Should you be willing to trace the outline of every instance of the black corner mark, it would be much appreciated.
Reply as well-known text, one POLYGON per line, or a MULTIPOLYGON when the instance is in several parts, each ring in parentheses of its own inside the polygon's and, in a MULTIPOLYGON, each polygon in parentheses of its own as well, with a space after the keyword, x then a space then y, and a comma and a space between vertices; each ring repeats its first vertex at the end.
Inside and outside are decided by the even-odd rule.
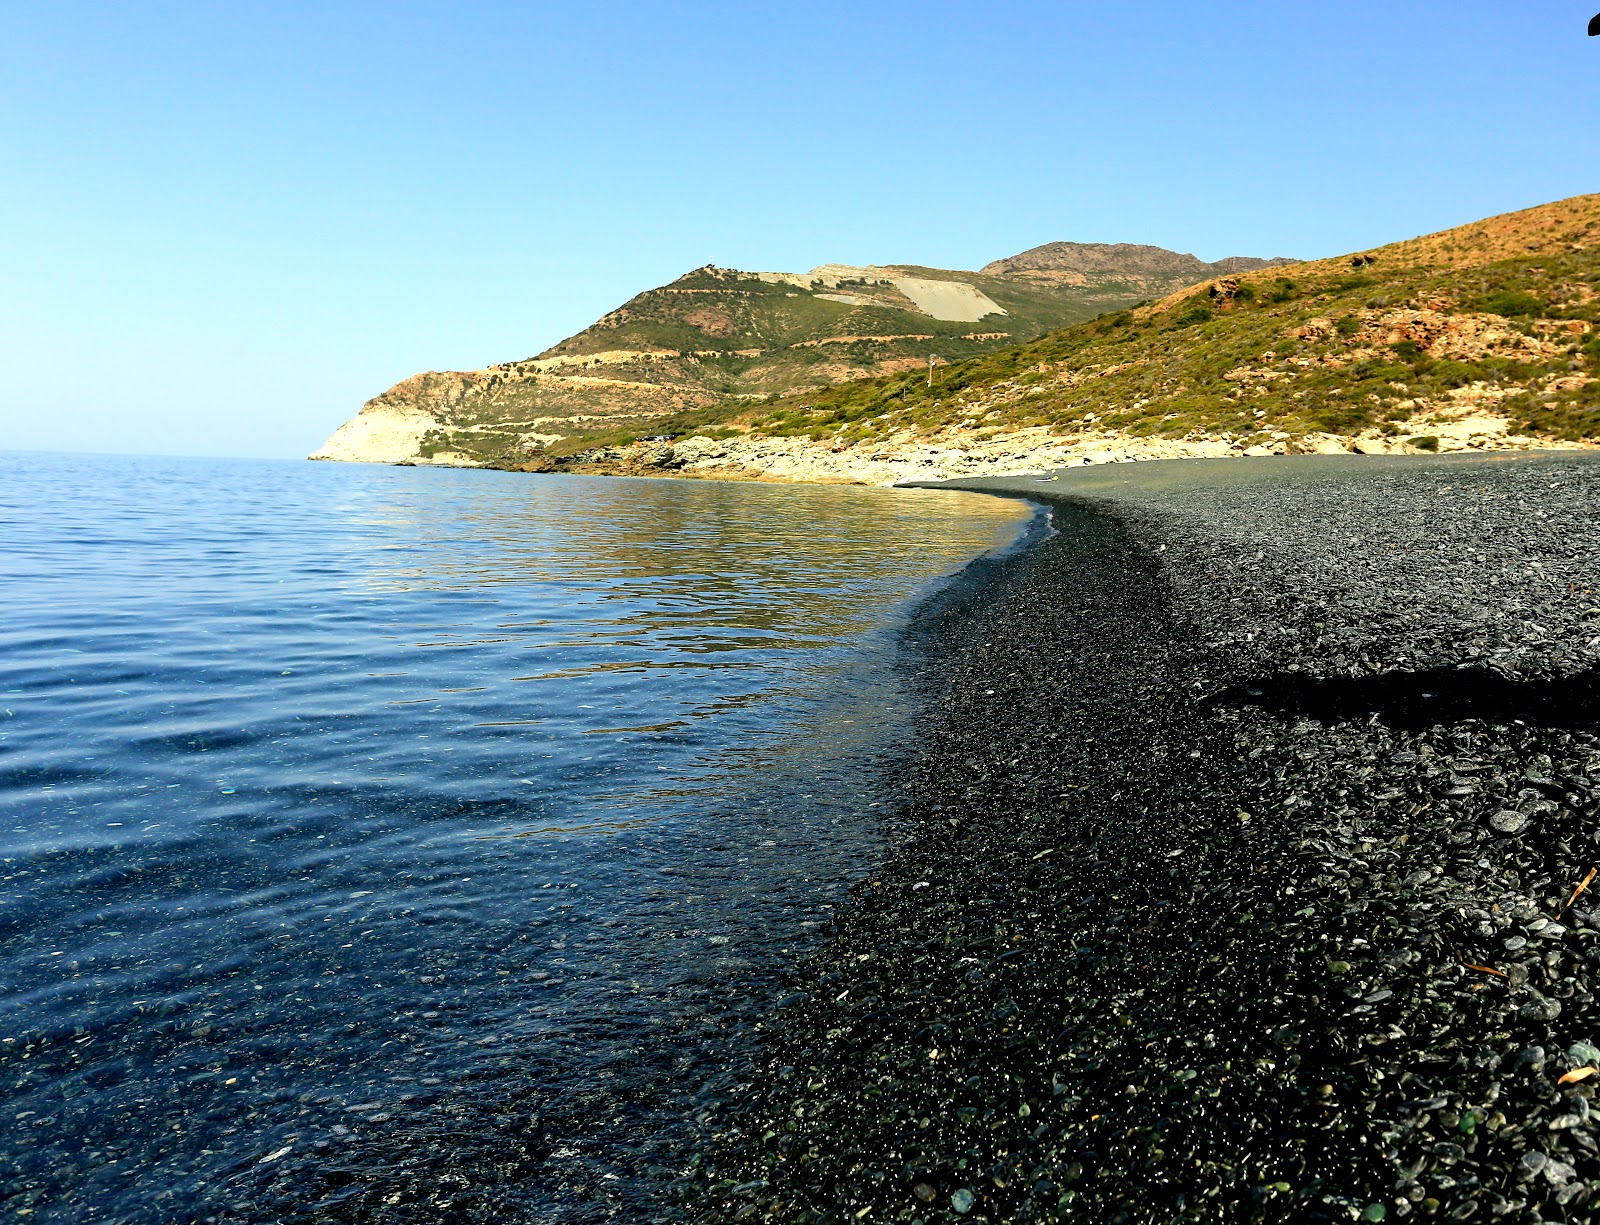
POLYGON ((1588 34, 1591 36, 1600 36, 1600 14, 1597 15, 1591 19, 1588 25, 1588 34))
POLYGON ((1416 729, 1473 719, 1496 724, 1519 720, 1539 726, 1575 729, 1600 727, 1600 668, 1553 680, 1516 681, 1485 668, 1392 672, 1360 677, 1317 678, 1284 672, 1242 684, 1215 695, 1212 704, 1232 707, 1255 706, 1280 715, 1306 717, 1325 723, 1363 721, 1374 718, 1393 727, 1416 729))

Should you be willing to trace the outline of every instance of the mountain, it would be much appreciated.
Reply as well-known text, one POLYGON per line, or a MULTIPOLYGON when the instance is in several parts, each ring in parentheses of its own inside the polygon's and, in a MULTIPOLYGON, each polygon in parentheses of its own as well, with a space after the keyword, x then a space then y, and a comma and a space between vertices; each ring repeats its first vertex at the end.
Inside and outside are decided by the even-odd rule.
MULTIPOLYGON (((1600 430, 1600 196, 1590 194, 1349 255, 1286 267, 1276 263, 1217 276, 1136 309, 1119 310, 943 367, 931 381, 921 372, 855 381, 755 406, 731 404, 665 421, 669 432, 811 444, 838 476, 884 468, 917 452, 964 453, 1009 440, 1018 470, 1038 470, 1043 456, 1228 454, 1312 449, 1382 451, 1593 443, 1600 430)), ((1057 275, 1090 276, 1110 259, 1125 278, 1181 272, 1189 258, 1149 248, 1118 249, 1053 243, 1004 261, 1006 282, 1057 275)), ((738 447, 724 447, 722 462, 737 464, 738 447)))
MULTIPOLYGON (((1061 327, 1195 284, 1225 267, 1149 246, 1053 243, 989 265, 977 273, 924 267, 823 265, 805 274, 739 271, 707 265, 633 298, 586 329, 537 355, 480 370, 416 374, 369 401, 313 458, 504 465, 576 452, 598 440, 652 431, 651 422, 665 416, 825 389, 835 384, 958 362, 1034 339, 1061 327)), ((1259 266, 1270 261, 1235 259, 1224 264, 1259 266)))
POLYGON ((993 276, 1022 275, 1054 283, 1076 283, 1077 279, 1114 274, 1127 281, 1146 280, 1153 287, 1165 283, 1169 290, 1173 281, 1194 284, 1213 277, 1299 262, 1288 258, 1261 259, 1252 257, 1231 257, 1209 264, 1190 254, 1180 254, 1159 247, 1133 244, 1092 244, 1057 242, 1032 248, 1015 256, 986 265, 980 273, 993 276))

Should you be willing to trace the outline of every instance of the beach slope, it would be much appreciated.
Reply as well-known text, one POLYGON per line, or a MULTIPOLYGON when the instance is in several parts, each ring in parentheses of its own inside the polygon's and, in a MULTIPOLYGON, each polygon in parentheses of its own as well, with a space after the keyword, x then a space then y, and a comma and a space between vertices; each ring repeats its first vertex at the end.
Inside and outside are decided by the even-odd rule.
POLYGON ((892 854, 854 899, 827 948, 798 971, 798 998, 767 1021, 766 1059, 712 1119, 714 1133, 687 1181, 695 1220, 1110 1221, 1579 1220, 1600 1172, 1591 1073, 1600 1063, 1594 993, 1600 914, 1582 888, 1600 859, 1600 744, 1594 682, 1600 655, 1600 465, 1587 456, 1317 457, 1080 468, 1047 480, 960 481, 959 487, 1049 500, 1058 534, 1020 557, 976 569, 926 609, 910 642, 928 703, 892 854))

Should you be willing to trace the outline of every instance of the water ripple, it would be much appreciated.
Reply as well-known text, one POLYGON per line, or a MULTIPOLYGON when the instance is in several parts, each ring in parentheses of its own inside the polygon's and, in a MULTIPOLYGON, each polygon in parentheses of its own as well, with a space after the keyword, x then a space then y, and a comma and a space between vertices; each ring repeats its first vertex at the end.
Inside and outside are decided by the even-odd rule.
POLYGON ((0 455, 0 533, 8 577, 0 598, 0 1070, 6 1089, 0 1204, 44 1222, 219 1220, 593 1220, 641 1212, 693 1096, 713 1079, 735 1019, 814 932, 875 846, 870 777, 857 767, 895 735, 904 713, 890 664, 896 616, 927 585, 1017 534, 1025 516, 1014 504, 967 494, 569 478, 348 466, 0 455))

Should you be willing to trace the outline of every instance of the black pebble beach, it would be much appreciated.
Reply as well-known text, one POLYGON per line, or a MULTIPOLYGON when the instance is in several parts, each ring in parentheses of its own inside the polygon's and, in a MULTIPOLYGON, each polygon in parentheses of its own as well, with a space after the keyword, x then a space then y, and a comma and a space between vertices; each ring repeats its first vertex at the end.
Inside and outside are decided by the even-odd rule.
POLYGON ((1387 459, 1350 457, 1137 464, 954 485, 1049 500, 1058 534, 1022 555, 974 570, 919 620, 928 714, 908 763, 892 851, 843 912, 832 940, 798 971, 797 998, 765 1021, 764 1055, 714 1117, 714 1132, 686 1178, 686 1216, 697 1221, 1111 1222, 1584 1221, 1600 1213, 1600 1009, 1600 882, 1584 891, 1600 859, 1600 466, 1588 454, 1387 459))

